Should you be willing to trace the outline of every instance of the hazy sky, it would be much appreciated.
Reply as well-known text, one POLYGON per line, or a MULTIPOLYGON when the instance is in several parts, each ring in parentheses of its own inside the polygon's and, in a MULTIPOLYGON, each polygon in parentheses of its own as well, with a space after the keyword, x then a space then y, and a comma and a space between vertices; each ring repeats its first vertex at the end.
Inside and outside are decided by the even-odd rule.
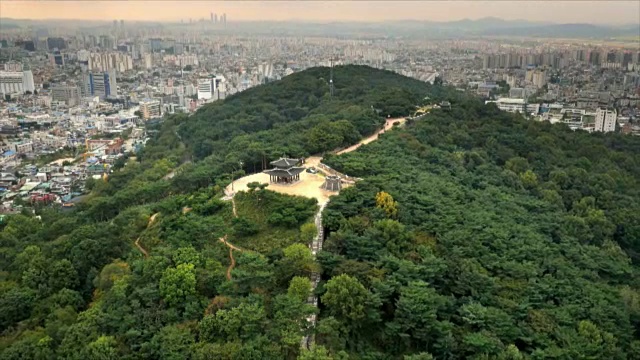
POLYGON ((25 19, 75 19, 108 20, 116 19, 131 20, 172 20, 209 18, 209 13, 227 14, 228 21, 243 20, 370 21, 399 20, 406 19, 444 21, 457 20, 466 18, 473 19, 491 16, 507 19, 519 19, 565 23, 584 23, 605 24, 640 23, 640 1, 613 1, 609 0, 593 1, 503 1, 372 1, 215 1, 22 1, 0 0, 0 16, 5 17, 25 19))

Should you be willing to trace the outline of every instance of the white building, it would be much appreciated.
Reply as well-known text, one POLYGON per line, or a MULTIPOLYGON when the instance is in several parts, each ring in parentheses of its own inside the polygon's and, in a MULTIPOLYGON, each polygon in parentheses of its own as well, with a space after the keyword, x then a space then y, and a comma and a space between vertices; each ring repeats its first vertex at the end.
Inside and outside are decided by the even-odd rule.
POLYGON ((22 63, 15 61, 10 61, 4 64, 4 69, 5 71, 14 72, 19 72, 23 71, 23 67, 22 63))
POLYGON ((23 88, 25 92, 28 91, 32 93, 35 91, 35 86, 34 81, 33 74, 31 70, 26 70, 22 72, 23 76, 23 88))
POLYGON ((498 107, 501 110, 514 113, 519 111, 522 115, 527 113, 527 104, 526 100, 522 99, 510 98, 501 98, 495 101, 486 101, 485 104, 494 102, 498 107))
POLYGON ((67 139, 64 137, 56 136, 43 132, 39 131, 32 134, 32 138, 39 144, 44 145, 50 147, 58 148, 67 145, 67 139))
POLYGON ((33 152, 33 143, 30 141, 23 141, 19 142, 16 142, 9 145, 10 149, 17 153, 18 154, 24 154, 33 152))
POLYGON ((77 60, 83 62, 88 62, 90 58, 91 54, 89 51, 82 49, 77 52, 77 60))
POLYGON ((11 94, 18 93, 20 94, 24 93, 23 74, 22 72, 16 72, 0 71, 0 93, 5 94, 11 94))
POLYGON ((617 119, 617 113, 615 110, 611 110, 598 108, 596 111, 595 122, 595 126, 594 131, 603 132, 611 132, 615 131, 616 127, 617 119))
POLYGON ((182 55, 178 57, 178 61, 181 68, 183 68, 188 65, 194 67, 198 66, 199 62, 198 61, 197 55, 193 54, 189 55, 182 55))
POLYGON ((208 79, 199 79, 197 89, 198 97, 199 101, 201 99, 209 100, 213 97, 214 89, 214 84, 212 80, 213 79, 206 78, 208 79))
POLYGON ((35 86, 32 71, 30 70, 15 72, 17 71, 0 71, 0 93, 5 94, 13 94, 15 93, 22 94, 28 91, 32 93, 35 91, 35 86))
POLYGON ((199 79, 197 88, 198 94, 198 99, 208 100, 212 99, 216 100, 224 98, 226 93, 225 78, 221 76, 217 76, 211 78, 199 79))
POLYGON ((189 97, 197 94, 197 88, 191 84, 188 84, 184 86, 184 95, 189 97))
POLYGON ((34 99, 36 105, 45 107, 49 108, 51 107, 52 99, 50 96, 39 96, 34 99))

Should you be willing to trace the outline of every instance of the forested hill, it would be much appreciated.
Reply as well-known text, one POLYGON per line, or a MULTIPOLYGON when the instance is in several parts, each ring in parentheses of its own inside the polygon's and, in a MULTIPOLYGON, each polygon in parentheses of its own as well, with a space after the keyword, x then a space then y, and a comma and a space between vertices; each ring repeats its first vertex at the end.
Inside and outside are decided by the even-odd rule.
POLYGON ((318 269, 307 246, 316 226, 310 223, 317 208, 314 200, 287 196, 264 190, 236 196, 237 218, 230 203, 220 200, 231 178, 262 169, 262 165, 283 155, 302 156, 352 144, 384 122, 385 115, 401 115, 412 111, 421 98, 459 96, 451 89, 425 84, 393 73, 362 67, 335 67, 335 97, 329 98, 328 68, 311 69, 250 90, 205 107, 193 116, 171 115, 148 132, 154 136, 136 157, 116 163, 107 181, 89 180, 87 186, 92 192, 69 213, 55 208, 40 208, 4 218, 0 226, 0 359, 294 359, 299 355, 301 338, 311 332, 307 319, 315 309, 305 304, 310 289, 309 274, 318 269))
MULTIPOLYGON (((271 157, 285 153, 291 156, 302 156, 329 150, 353 141, 354 137, 372 133, 383 117, 400 117, 414 112, 425 96, 436 98, 455 96, 449 89, 437 87, 387 71, 373 69, 369 67, 349 65, 334 67, 334 97, 330 98, 329 84, 330 69, 325 67, 309 69, 286 77, 280 81, 252 88, 226 99, 203 107, 186 123, 178 129, 198 159, 219 151, 222 146, 230 145, 244 152, 247 147, 254 151, 253 141, 265 142, 266 146, 256 150, 265 153, 271 157), (234 144, 224 143, 227 138, 264 131, 252 137, 239 137, 234 144), (306 131, 316 127, 310 134, 306 131)), ((245 153, 236 154, 251 163, 260 157, 251 157, 245 153)))
POLYGON ((329 68, 309 69, 206 106, 195 114, 170 116, 148 132, 155 134, 138 156, 117 164, 107 180, 89 180, 90 195, 71 212, 45 207, 6 217, 0 225, 0 359, 292 359, 614 359, 640 359, 640 304, 638 266, 640 249, 639 140, 621 135, 574 132, 563 126, 529 122, 447 87, 429 85, 389 72, 358 66, 334 68, 335 94, 329 97, 329 68), (437 110, 402 129, 386 132, 380 139, 348 155, 325 158, 332 166, 365 179, 332 198, 324 215, 328 239, 316 262, 307 246, 316 233, 312 218, 318 207, 314 199, 288 196, 260 188, 234 196, 235 206, 221 198, 231 178, 261 170, 266 163, 283 155, 298 157, 352 145, 382 124, 385 117, 410 115, 417 106, 444 100, 452 102, 451 111, 437 110), (320 271, 319 310, 305 303, 311 292, 310 274, 320 271), (301 351, 301 337, 314 334, 317 345, 312 351, 301 351), (313 329, 307 319, 317 313, 318 325, 313 329))
POLYGON ((451 111, 435 110, 423 120, 408 124, 406 129, 386 133, 379 140, 344 156, 324 158, 333 168, 366 179, 332 199, 323 216, 328 237, 319 258, 326 280, 317 338, 333 355, 345 351, 354 359, 495 359, 640 359, 640 138, 615 134, 592 134, 570 131, 566 126, 528 121, 490 106, 470 102, 453 107, 451 111))

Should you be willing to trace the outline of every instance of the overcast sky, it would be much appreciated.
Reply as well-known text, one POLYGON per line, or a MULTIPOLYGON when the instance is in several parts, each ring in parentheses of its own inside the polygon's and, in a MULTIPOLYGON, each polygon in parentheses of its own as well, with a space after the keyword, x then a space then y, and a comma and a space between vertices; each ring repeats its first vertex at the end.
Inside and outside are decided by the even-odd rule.
POLYGON ((507 1, 503 0, 489 1, 351 1, 229 1, 223 2, 199 1, 19 1, 0 0, 0 17, 27 19, 150 20, 168 21, 172 20, 209 18, 210 13, 227 14, 228 21, 241 20, 294 20, 317 21, 377 21, 410 19, 417 20, 449 21, 467 18, 474 19, 491 16, 506 19, 520 19, 566 23, 619 24, 640 23, 640 1, 613 1, 609 0, 593 1, 507 1))

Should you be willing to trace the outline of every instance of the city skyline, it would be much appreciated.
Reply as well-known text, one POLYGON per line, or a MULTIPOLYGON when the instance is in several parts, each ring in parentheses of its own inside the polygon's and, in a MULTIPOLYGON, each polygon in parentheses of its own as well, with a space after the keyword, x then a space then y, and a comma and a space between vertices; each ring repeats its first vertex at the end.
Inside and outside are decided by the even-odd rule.
POLYGON ((611 1, 605 2, 583 1, 560 1, 556 2, 540 1, 509 2, 503 1, 461 1, 447 2, 437 1, 363 2, 311 1, 307 2, 283 1, 212 2, 196 1, 168 2, 161 1, 95 2, 61 1, 30 1, 8 2, 0 2, 0 14, 5 18, 44 20, 66 19, 89 20, 97 20, 122 19, 126 21, 177 21, 189 19, 208 19, 211 13, 219 15, 225 13, 233 21, 292 21, 325 22, 332 21, 365 22, 376 22, 406 20, 440 21, 444 22, 468 19, 472 20, 489 17, 495 17, 507 20, 522 20, 536 22, 571 23, 587 23, 603 25, 640 24, 640 2, 630 1, 611 1))

